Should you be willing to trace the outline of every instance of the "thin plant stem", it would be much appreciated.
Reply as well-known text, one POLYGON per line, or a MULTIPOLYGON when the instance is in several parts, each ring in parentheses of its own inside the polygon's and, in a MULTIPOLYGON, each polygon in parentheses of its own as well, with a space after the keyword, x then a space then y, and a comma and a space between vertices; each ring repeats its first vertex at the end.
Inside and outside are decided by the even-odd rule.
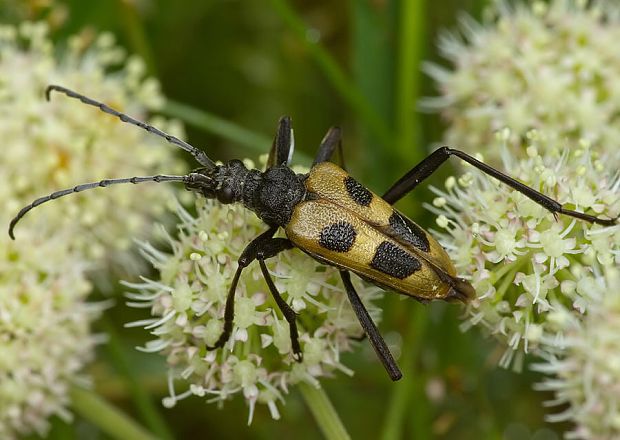
POLYGON ((346 75, 331 55, 318 42, 308 36, 312 34, 302 19, 288 3, 287 0, 270 0, 273 8, 287 26, 305 46, 311 56, 335 89, 345 101, 358 115, 382 144, 387 148, 391 145, 393 137, 387 124, 373 108, 351 79, 346 75))
POLYGON ((302 382, 298 387, 306 403, 313 415, 325 438, 329 440, 340 440, 351 439, 338 415, 335 409, 324 390, 302 382))
POLYGON ((117 1, 120 12, 120 18, 123 24, 123 28, 133 51, 139 55, 146 65, 149 74, 155 75, 156 71, 156 67, 152 50, 146 33, 143 25, 143 21, 141 18, 134 2, 123 0, 117 1))
MULTIPOLYGON (((422 77, 420 66, 422 62, 424 44, 426 36, 424 22, 425 8, 425 0, 402 0, 399 5, 398 40, 395 75, 396 79, 395 104, 395 124, 396 140, 392 154, 397 163, 408 164, 405 168, 409 168, 424 159, 426 152, 425 138, 423 134, 423 126, 420 115, 416 110, 416 103, 420 97, 422 77)), ((415 216, 420 214, 420 207, 412 197, 407 197, 401 202, 400 207, 411 215, 415 216)), ((399 173, 405 170, 396 168, 399 173)))
MULTIPOLYGON (((379 114, 392 130, 394 129, 394 94, 395 90, 394 77, 396 54, 392 34, 397 22, 395 5, 390 2, 377 3, 373 0, 352 0, 350 4, 350 45, 352 73, 356 87, 366 98, 375 111, 379 114)), ((387 189, 396 177, 384 172, 377 172, 378 168, 389 170, 396 161, 393 144, 386 148, 377 148, 381 143, 366 124, 359 126, 359 151, 364 153, 358 155, 359 167, 364 170, 364 182, 369 188, 387 189)))
MULTIPOLYGON (((265 135, 245 128, 235 123, 189 105, 171 100, 167 100, 165 106, 161 109, 161 113, 170 117, 176 118, 188 124, 231 141, 245 148, 249 151, 255 154, 264 154, 268 153, 273 139, 265 135)), ((295 162, 308 165, 313 161, 303 153, 295 151, 295 162)))
POLYGON ((93 392, 77 386, 73 386, 70 391, 73 410, 82 417, 90 422, 112 438, 122 440, 130 439, 135 440, 155 440, 156 438, 140 425, 118 409, 102 398, 93 392))
MULTIPOLYGON (((425 0, 402 0, 399 4, 398 41, 396 69, 395 115, 396 129, 395 155, 397 160, 416 164, 425 157, 425 151, 420 132, 421 126, 420 120, 416 113, 416 102, 419 98, 422 78, 419 67, 421 63, 425 36, 424 18, 425 0)), ((402 363, 402 367, 406 374, 392 394, 381 435, 382 440, 395 440, 404 438, 406 425, 410 426, 413 438, 420 439, 429 437, 428 403, 424 393, 424 379, 417 366, 428 318, 428 311, 416 304, 413 314, 409 318, 409 325, 403 341, 403 346, 408 348, 402 363)), ((410 205, 408 211, 415 211, 410 205)))
POLYGON ((396 153, 398 157, 417 164, 424 156, 424 146, 415 144, 416 128, 420 127, 419 119, 416 118, 415 105, 419 97, 422 77, 420 67, 425 37, 424 15, 425 9, 425 0, 402 0, 400 5, 399 36, 396 78, 397 86, 395 105, 396 105, 396 153))
POLYGON ((105 347, 113 363, 114 367, 123 378, 132 399, 143 421, 149 429, 161 439, 164 440, 173 438, 172 434, 143 384, 139 379, 137 374, 126 355, 124 348, 116 331, 107 319, 103 319, 102 323, 108 338, 108 342, 105 347))
POLYGON ((429 424, 427 407, 428 403, 424 394, 424 379, 420 371, 416 368, 418 362, 428 318, 428 310, 418 304, 415 308, 409 322, 408 330, 403 340, 403 346, 407 348, 406 356, 401 362, 401 368, 405 373, 403 378, 394 389, 388 405, 380 439, 385 440, 397 440, 405 438, 405 427, 408 423, 412 428, 412 438, 419 439, 428 438, 428 430, 429 424))
POLYGON ((221 137, 237 143, 257 153, 263 153, 267 152, 271 144, 271 139, 264 135, 254 132, 232 122, 224 119, 206 111, 198 109, 192 106, 172 100, 167 100, 165 105, 161 111, 166 116, 177 118, 195 127, 217 135, 221 137))

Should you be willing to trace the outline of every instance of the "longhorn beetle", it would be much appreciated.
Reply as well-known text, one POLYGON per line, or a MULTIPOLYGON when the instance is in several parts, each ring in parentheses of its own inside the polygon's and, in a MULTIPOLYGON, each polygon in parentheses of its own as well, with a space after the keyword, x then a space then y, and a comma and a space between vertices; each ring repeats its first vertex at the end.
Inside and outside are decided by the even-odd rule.
POLYGON ((560 203, 459 150, 447 147, 437 149, 408 172, 379 197, 349 175, 343 168, 329 161, 338 147, 341 163, 343 158, 339 127, 330 128, 320 144, 318 153, 308 174, 295 174, 289 166, 294 146, 290 117, 280 118, 265 170, 247 169, 241 161, 233 160, 218 166, 202 151, 179 139, 92 99, 61 86, 49 85, 46 91, 48 101, 52 91, 59 92, 161 137, 193 155, 202 167, 185 175, 161 175, 103 180, 79 185, 37 199, 20 210, 9 226, 9 236, 14 239, 14 226, 28 211, 44 203, 73 193, 121 183, 166 182, 182 182, 187 189, 224 204, 241 203, 256 214, 267 225, 267 230, 249 243, 242 252, 227 297, 222 335, 208 350, 222 348, 229 338, 233 327, 235 292, 242 270, 257 259, 271 294, 290 327, 290 336, 295 359, 301 362, 302 356, 296 323, 296 314, 280 295, 265 265, 265 260, 295 246, 319 262, 338 267, 349 300, 367 336, 392 380, 400 379, 402 374, 382 337, 352 285, 350 272, 384 289, 394 291, 422 301, 437 299, 466 302, 474 297, 475 291, 469 282, 457 276, 455 268, 444 249, 427 232, 394 208, 393 204, 409 193, 451 156, 457 157, 513 188, 551 212, 556 218, 559 213, 600 225, 614 225, 618 219, 605 219, 564 208, 560 203), (284 229, 287 238, 274 237, 279 228, 284 229))

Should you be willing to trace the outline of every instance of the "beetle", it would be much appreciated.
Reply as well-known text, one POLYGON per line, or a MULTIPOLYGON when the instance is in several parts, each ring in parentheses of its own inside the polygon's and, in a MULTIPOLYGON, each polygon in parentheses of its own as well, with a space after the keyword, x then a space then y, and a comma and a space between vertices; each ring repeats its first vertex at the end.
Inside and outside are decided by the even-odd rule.
POLYGON ((223 330, 219 338, 208 350, 220 349, 228 341, 233 327, 235 291, 243 269, 256 260, 273 298, 289 325, 293 356, 298 361, 302 360, 295 312, 280 295, 266 267, 265 260, 295 247, 322 263, 338 268, 349 300, 364 331, 391 379, 395 381, 403 376, 377 328, 352 285, 350 271, 381 288, 412 297, 420 301, 441 300, 467 302, 475 296, 474 287, 465 279, 457 276, 456 270, 447 253, 431 235, 392 206, 428 177, 451 156, 459 158, 513 188, 551 212, 556 217, 560 214, 603 225, 614 225, 618 219, 606 219, 564 208, 560 203, 459 150, 444 146, 434 151, 397 181, 380 197, 348 174, 344 167, 340 129, 332 126, 322 140, 310 171, 305 174, 297 174, 289 166, 295 148, 290 117, 280 118, 265 170, 249 169, 239 160, 232 160, 222 165, 217 164, 203 151, 150 125, 135 119, 100 102, 61 86, 51 84, 46 90, 46 99, 50 99, 51 92, 59 92, 163 138, 194 156, 201 167, 185 175, 164 175, 111 179, 82 184, 41 197, 21 209, 9 224, 9 236, 14 239, 14 227, 30 210, 44 203, 73 193, 116 184, 154 182, 182 182, 188 190, 224 204, 241 203, 256 214, 267 226, 267 230, 249 243, 242 252, 226 300, 223 330), (340 166, 330 161, 337 148, 339 150, 340 166), (279 228, 284 230, 286 238, 274 237, 279 228))

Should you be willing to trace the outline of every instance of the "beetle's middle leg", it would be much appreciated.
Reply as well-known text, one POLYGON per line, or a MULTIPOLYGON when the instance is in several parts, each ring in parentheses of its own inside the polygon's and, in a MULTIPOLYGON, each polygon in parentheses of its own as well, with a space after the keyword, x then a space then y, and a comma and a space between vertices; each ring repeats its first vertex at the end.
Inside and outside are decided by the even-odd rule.
MULTIPOLYGON (((265 263, 265 257, 259 252, 258 260, 260 265, 263 276, 274 299, 287 322, 288 322, 290 331, 291 346, 295 360, 302 362, 302 353, 299 341, 299 336, 296 324, 296 313, 286 302, 281 296, 276 287, 269 273, 265 263)), ((289 241, 285 239, 279 239, 284 240, 289 241)))
POLYGON ((351 282, 350 273, 347 271, 340 271, 341 276, 350 302, 355 313, 361 325, 373 346, 379 358, 383 364, 390 377, 393 381, 397 381, 402 377, 402 373, 399 368, 390 351, 365 307, 351 282))
MULTIPOLYGON (((235 293, 241 273, 246 267, 256 259, 263 260, 274 256, 284 250, 290 249, 294 246, 288 239, 280 238, 272 238, 278 227, 270 229, 257 237, 247 245, 238 260, 238 267, 233 278, 226 300, 224 318, 224 327, 220 336, 216 342, 211 346, 206 346, 207 350, 212 350, 223 347, 229 339, 233 329, 235 293)), ((286 312, 282 308, 274 294, 275 299, 286 318, 286 312)), ((291 339, 293 336, 293 330, 291 327, 291 339)))

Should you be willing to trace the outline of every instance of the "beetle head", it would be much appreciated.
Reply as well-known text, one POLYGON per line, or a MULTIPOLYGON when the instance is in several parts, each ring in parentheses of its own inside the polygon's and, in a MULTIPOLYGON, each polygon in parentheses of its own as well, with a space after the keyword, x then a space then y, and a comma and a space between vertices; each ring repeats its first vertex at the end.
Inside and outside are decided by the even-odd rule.
POLYGON ((229 204, 241 200, 243 193, 243 186, 248 170, 240 160, 233 160, 223 165, 219 165, 213 168, 201 168, 190 173, 185 185, 187 190, 197 192, 210 199, 216 199, 223 204, 229 204))

